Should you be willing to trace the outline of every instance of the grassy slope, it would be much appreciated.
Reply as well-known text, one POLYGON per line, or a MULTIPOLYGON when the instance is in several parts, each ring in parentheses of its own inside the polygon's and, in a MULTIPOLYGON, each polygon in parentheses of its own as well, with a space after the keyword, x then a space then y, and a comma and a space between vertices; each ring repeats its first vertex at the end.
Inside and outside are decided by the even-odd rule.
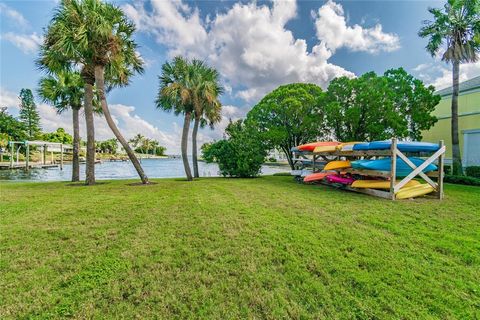
POLYGON ((154 186, 126 186, 126 181, 113 181, 92 187, 72 187, 62 183, 0 183, 0 318, 57 318, 69 315, 79 318, 92 317, 170 317, 234 318, 245 317, 268 318, 472 318, 480 316, 480 188, 446 185, 446 201, 420 199, 394 202, 319 186, 298 185, 289 177, 264 177, 256 179, 204 179, 193 182, 162 180, 154 186))

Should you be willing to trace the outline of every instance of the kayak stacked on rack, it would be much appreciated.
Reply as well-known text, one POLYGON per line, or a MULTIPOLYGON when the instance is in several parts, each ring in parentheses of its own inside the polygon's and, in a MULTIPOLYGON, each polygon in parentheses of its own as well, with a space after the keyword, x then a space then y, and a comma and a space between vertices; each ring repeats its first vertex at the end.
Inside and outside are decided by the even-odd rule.
MULTIPOLYGON (((313 165, 315 162, 315 154, 325 157, 333 156, 337 158, 327 162, 322 171, 309 174, 303 177, 303 183, 321 183, 333 185, 351 190, 363 190, 367 189, 386 190, 391 190, 391 182, 389 176, 393 177, 391 157, 387 155, 392 146, 392 141, 359 142, 347 142, 343 143, 335 141, 314 142, 294 147, 297 151, 314 155, 313 165), (340 160, 341 157, 352 160, 340 160), (385 152, 377 152, 382 150, 385 152)), ((395 191, 395 199, 402 199, 410 198, 427 194, 436 190, 429 184, 420 182, 416 180, 408 180, 400 189, 395 191)), ((395 184, 399 184, 403 177, 411 176, 413 170, 409 163, 418 168, 425 160, 417 156, 409 156, 405 160, 398 156, 395 162, 395 184)), ((433 143, 404 141, 396 143, 396 149, 409 154, 430 153, 435 152, 440 149, 440 145, 433 143)), ((438 170, 435 164, 423 165, 421 172, 426 173, 438 170)))

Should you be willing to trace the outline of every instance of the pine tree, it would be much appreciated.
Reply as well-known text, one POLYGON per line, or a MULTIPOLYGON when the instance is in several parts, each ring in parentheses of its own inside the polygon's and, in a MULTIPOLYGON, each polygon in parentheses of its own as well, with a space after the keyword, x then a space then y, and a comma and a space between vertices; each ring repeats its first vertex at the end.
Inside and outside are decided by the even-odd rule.
POLYGON ((34 99, 31 89, 21 89, 19 98, 21 99, 19 117, 21 122, 25 125, 29 139, 33 138, 41 131, 40 124, 40 118, 34 99))

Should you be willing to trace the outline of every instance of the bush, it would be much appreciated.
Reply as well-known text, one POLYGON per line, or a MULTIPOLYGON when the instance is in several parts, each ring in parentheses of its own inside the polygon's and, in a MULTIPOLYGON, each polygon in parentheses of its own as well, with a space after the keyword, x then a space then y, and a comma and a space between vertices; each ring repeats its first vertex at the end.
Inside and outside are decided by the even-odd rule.
POLYGON ((207 163, 216 162, 219 166, 220 171, 223 176, 238 177, 254 177, 258 175, 266 156, 266 148, 259 138, 257 131, 252 128, 245 126, 241 120, 229 123, 225 131, 228 138, 212 143, 203 145, 201 149, 204 158, 207 163))
POLYGON ((480 166, 468 166, 470 167, 466 167, 466 175, 470 177, 479 178, 480 178, 480 166))
POLYGON ((270 162, 277 162, 277 160, 273 157, 271 157, 267 160, 270 162))
POLYGON ((456 184, 469 185, 476 186, 480 186, 480 179, 478 178, 471 177, 467 176, 446 175, 445 174, 444 181, 444 182, 456 184))

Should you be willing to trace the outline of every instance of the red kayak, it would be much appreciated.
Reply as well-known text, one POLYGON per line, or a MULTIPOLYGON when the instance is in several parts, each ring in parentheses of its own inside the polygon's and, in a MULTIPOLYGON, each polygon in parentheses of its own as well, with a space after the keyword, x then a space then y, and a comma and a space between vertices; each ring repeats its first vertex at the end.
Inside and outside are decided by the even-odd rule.
POLYGON ((317 172, 319 173, 315 173, 305 176, 303 182, 311 182, 323 180, 325 177, 332 174, 331 172, 317 172))
POLYGON ((339 142, 334 141, 331 141, 327 142, 315 142, 302 145, 298 146, 298 150, 301 151, 308 151, 313 152, 316 147, 327 146, 336 146, 340 144, 339 142))

